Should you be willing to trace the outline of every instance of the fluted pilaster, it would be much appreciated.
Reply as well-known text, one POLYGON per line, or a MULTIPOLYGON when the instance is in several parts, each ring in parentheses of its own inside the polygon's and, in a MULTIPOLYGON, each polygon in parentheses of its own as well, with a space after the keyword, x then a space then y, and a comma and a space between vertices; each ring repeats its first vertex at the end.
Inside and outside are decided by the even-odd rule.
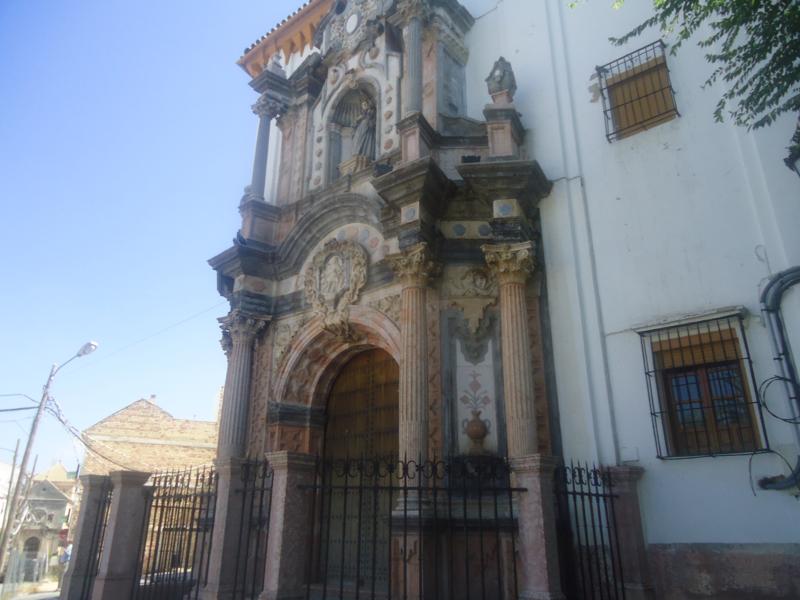
POLYGON ((234 311, 226 317, 220 320, 223 331, 223 340, 229 340, 228 363, 224 392, 218 442, 218 460, 242 457, 245 450, 254 341, 267 325, 264 319, 236 311, 234 311))
POLYGON ((501 319, 501 345, 508 448, 509 457, 527 456, 538 452, 533 375, 531 369, 530 337, 525 284, 534 267, 533 245, 531 241, 517 244, 486 245, 482 247, 488 265, 498 279, 501 319))
POLYGON ((399 449, 400 457, 414 460, 427 458, 428 446, 428 387, 426 300, 428 283, 439 271, 438 266, 432 259, 426 244, 420 243, 403 252, 386 258, 401 283, 401 313, 400 322, 401 348, 399 382, 399 449))
POLYGON ((422 37, 423 21, 427 8, 425 3, 420 0, 406 0, 399 8, 405 19, 404 31, 406 54, 406 79, 404 83, 403 116, 422 111, 423 64, 422 49, 422 37))

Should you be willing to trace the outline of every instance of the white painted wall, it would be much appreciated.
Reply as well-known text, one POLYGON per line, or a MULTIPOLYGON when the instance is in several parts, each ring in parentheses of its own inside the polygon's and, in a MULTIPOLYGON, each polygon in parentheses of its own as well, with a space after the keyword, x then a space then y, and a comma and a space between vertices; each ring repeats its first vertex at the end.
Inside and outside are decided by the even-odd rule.
MULTIPOLYGON (((713 121, 712 114, 720 90, 700 88, 710 70, 700 50, 689 43, 668 60, 680 118, 614 143, 606 142, 601 103, 590 92, 596 67, 659 38, 655 31, 620 49, 611 45, 607 37, 623 33, 646 18, 650 2, 628 2, 618 11, 605 1, 588 1, 571 10, 565 0, 462 0, 477 20, 468 40, 472 56, 467 67, 468 115, 480 119, 487 96, 484 79, 499 55, 512 62, 518 85, 516 103, 528 132, 528 150, 556 185, 541 209, 562 435, 566 456, 612 463, 635 456, 647 471, 641 487, 646 536, 650 543, 729 542, 797 542, 800 538, 797 501, 787 493, 750 491, 748 457, 723 457, 668 461, 657 460, 639 338, 632 327, 670 317, 735 305, 744 305, 752 312, 745 325, 758 383, 775 374, 768 336, 759 317, 759 288, 770 274, 800 263, 800 179, 781 163, 795 122, 789 117, 756 134, 713 121)), ((766 424, 772 448, 783 452, 792 464, 799 452, 790 426, 768 417, 766 424)), ((800 349, 800 290, 794 290, 784 305, 794 348, 800 349)), ((778 458, 759 455, 752 460, 752 479, 786 471, 778 458)), ((768 399, 777 410, 787 412, 783 393, 775 385, 768 399)))

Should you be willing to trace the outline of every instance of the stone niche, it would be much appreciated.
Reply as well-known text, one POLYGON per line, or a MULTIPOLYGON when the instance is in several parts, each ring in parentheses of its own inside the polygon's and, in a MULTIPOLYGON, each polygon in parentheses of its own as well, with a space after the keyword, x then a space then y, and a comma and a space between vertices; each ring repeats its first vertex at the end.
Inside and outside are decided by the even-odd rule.
POLYGON ((396 152, 399 147, 396 125, 400 109, 400 85, 402 56, 397 33, 380 14, 384 7, 350 0, 338 14, 335 7, 328 19, 321 24, 323 64, 327 69, 324 83, 312 111, 312 139, 309 145, 313 158, 309 191, 318 190, 342 177, 365 169, 385 155, 396 152), (356 9, 364 3, 363 13, 356 9))

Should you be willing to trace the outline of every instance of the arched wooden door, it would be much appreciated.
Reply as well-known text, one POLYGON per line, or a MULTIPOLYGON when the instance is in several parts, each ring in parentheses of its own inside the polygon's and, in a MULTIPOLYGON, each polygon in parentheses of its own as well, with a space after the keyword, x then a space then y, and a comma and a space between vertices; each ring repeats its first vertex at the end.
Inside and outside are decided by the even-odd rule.
POLYGON ((396 459, 398 455, 398 428, 399 366, 388 353, 379 349, 372 349, 356 355, 344 366, 334 382, 327 405, 327 422, 325 438, 325 459, 358 458, 371 458, 396 459))
POLYGON ((322 589, 320 598, 327 598, 326 590, 359 590, 368 598, 367 590, 386 590, 389 580, 391 494, 379 492, 391 484, 386 465, 395 463, 398 457, 399 367, 392 357, 383 350, 375 349, 356 354, 342 369, 333 384, 328 401, 322 480, 318 577, 322 589), (382 462, 382 468, 372 467, 374 460, 382 462), (350 466, 344 469, 345 459, 351 459, 350 466))

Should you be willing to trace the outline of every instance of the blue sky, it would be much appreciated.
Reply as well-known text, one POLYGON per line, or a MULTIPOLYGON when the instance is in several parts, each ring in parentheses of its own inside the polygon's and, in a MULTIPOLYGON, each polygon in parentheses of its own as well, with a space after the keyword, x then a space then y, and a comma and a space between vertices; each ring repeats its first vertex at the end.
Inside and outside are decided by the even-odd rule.
MULTIPOLYGON (((20 392, 38 398, 52 362, 65 361, 88 339, 100 342, 96 353, 73 362, 60 373, 51 391, 69 419, 82 429, 139 398, 156 394, 159 405, 180 418, 213 418, 225 368, 216 318, 226 313, 226 303, 216 292, 214 273, 205 261, 228 247, 239 226, 238 201, 250 175, 257 122, 249 107, 256 99, 245 74, 235 63, 242 50, 297 7, 299 1, 236 0, 224 2, 87 0, 76 2, 5 0, 0 3, 0 208, 0 305, 5 322, 0 340, 0 394, 20 392)), ((50 416, 44 421, 34 450, 43 469, 59 458, 71 467, 81 454, 61 427, 50 416)), ((32 413, 0 413, 0 448, 12 448, 16 439, 26 437, 32 413)), ((0 409, 24 405, 25 399, 0 398, 0 409)), ((0 449, 0 461, 10 462, 11 453, 0 449)))

